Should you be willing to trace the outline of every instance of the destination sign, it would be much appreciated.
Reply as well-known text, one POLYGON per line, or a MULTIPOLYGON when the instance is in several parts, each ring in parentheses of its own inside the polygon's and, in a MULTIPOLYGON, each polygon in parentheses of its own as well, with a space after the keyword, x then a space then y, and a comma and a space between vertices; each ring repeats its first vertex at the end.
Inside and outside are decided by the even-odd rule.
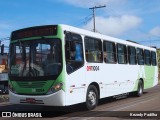
POLYGON ((46 36, 57 35, 57 25, 49 25, 47 26, 40 26, 27 28, 19 30, 12 32, 11 39, 12 40, 20 39, 25 38, 33 37, 46 36))

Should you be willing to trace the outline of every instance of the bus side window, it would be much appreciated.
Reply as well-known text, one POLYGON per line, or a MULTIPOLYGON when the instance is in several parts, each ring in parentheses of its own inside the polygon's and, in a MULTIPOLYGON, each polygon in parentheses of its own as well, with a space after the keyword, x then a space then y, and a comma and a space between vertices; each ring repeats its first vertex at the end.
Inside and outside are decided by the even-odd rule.
POLYGON ((151 54, 151 61, 153 66, 156 66, 157 65, 156 54, 156 53, 152 51, 151 54))
POLYGON ((144 56, 143 49, 139 48, 137 48, 137 54, 138 64, 140 65, 144 65, 144 56))
POLYGON ((121 44, 117 44, 117 55, 118 63, 121 64, 127 64, 127 53, 126 46, 121 44))
POLYGON ((104 41, 103 44, 103 54, 104 62, 107 63, 116 63, 116 48, 115 43, 106 41, 104 41))
POLYGON ((148 50, 144 50, 144 54, 145 62, 146 65, 151 65, 151 58, 150 51, 148 50))
POLYGON ((100 63, 102 62, 102 43, 100 39, 93 38, 89 37, 86 37, 84 38, 85 42, 85 48, 86 54, 85 52, 86 56, 86 60, 87 62, 100 63))
POLYGON ((67 34, 66 32, 65 41, 65 52, 67 68, 66 69, 68 74, 72 73, 73 72, 83 66, 84 63, 83 52, 82 37, 78 34, 68 32, 67 34))
POLYGON ((75 60, 78 61, 82 61, 83 60, 82 55, 82 45, 79 43, 75 43, 75 60))
POLYGON ((135 47, 128 46, 128 56, 129 64, 134 65, 138 64, 137 63, 136 55, 136 51, 135 47))

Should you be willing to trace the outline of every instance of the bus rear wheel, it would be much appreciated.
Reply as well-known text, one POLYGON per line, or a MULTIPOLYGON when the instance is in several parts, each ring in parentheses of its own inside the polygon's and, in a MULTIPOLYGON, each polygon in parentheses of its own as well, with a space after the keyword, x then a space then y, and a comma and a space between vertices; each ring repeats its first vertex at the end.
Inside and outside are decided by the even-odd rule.
POLYGON ((86 106, 87 110, 91 110, 95 109, 98 104, 98 93, 97 89, 94 85, 90 85, 88 88, 86 98, 86 106))
POLYGON ((143 83, 141 79, 138 84, 138 87, 136 92, 135 93, 136 96, 138 97, 142 96, 143 92, 143 83))

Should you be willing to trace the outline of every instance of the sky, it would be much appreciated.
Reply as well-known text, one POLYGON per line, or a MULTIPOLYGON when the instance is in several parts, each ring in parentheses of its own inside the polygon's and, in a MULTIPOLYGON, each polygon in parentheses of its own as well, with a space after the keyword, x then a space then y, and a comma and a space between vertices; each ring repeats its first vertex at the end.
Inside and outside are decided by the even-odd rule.
MULTIPOLYGON (((11 32, 18 29, 34 26, 56 24, 65 24, 88 30, 93 31, 93 21, 92 10, 88 9, 95 6, 106 5, 106 8, 100 8, 95 11, 96 15, 95 20, 96 18, 96 32, 126 40, 131 40, 145 45, 152 46, 156 46, 160 48, 160 0, 0 0, 0 39, 7 38, 5 37, 10 37, 11 32)), ((8 45, 9 41, 3 41, 2 44, 8 45)))

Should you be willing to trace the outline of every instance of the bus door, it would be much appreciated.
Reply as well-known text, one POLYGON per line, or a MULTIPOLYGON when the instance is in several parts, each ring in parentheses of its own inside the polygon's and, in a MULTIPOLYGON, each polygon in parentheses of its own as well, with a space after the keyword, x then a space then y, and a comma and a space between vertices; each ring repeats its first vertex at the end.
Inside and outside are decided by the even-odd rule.
POLYGON ((66 66, 66 72, 67 70, 66 81, 67 92, 66 96, 67 104, 74 104, 82 102, 84 102, 85 96, 84 91, 85 93, 85 71, 83 65, 84 67, 83 47, 82 42, 82 37, 78 34, 73 33, 69 32, 67 32, 65 38, 65 48, 66 66))

